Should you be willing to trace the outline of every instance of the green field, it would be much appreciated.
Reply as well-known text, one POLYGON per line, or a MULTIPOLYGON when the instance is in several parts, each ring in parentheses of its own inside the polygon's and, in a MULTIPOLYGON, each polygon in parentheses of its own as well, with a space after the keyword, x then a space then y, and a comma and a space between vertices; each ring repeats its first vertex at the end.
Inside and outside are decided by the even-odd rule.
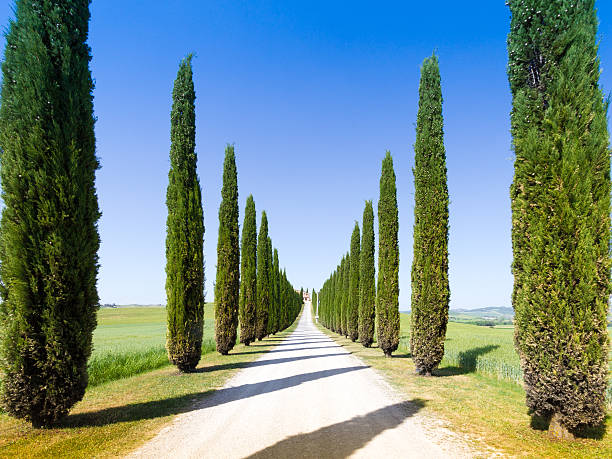
MULTIPOLYGON (((88 365, 89 369, 90 387, 106 382, 152 370, 168 365, 168 360, 165 348, 166 328, 166 308, 159 306, 153 307, 135 307, 101 308, 98 313, 98 325, 94 333, 94 350, 88 365)), ((205 305, 205 318, 203 347, 202 354, 215 351, 214 332, 214 319, 213 302, 205 305)))
MULTIPOLYGON (((514 330, 512 326, 487 327, 453 322, 449 322, 445 344, 445 354, 439 372, 450 373, 454 371, 464 371, 475 372, 522 384, 522 374, 519 357, 515 350, 513 338, 514 330)), ((410 314, 401 313, 401 336, 398 351, 408 354, 409 350, 410 314)), ((612 386, 608 387, 608 403, 612 404, 612 386)), ((612 366, 612 350, 611 348, 610 362, 612 366)), ((612 327, 608 329, 612 335, 612 327)))

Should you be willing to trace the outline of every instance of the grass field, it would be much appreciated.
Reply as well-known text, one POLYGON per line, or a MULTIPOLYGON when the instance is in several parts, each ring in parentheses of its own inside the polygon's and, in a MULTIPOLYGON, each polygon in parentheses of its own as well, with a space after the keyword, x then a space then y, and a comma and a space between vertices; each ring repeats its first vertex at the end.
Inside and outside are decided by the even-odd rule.
MULTIPOLYGON (((84 399, 79 402, 60 425, 51 429, 34 429, 27 423, 0 413, 0 457, 30 458, 55 457, 68 458, 111 457, 121 456, 150 439, 177 414, 189 411, 196 401, 222 386, 233 374, 278 344, 278 338, 291 333, 297 321, 287 330, 274 337, 253 343, 248 347, 239 344, 226 357, 212 351, 204 354, 196 372, 181 375, 173 366, 169 366, 163 345, 165 340, 165 308, 130 308, 102 309, 99 315, 99 325, 94 337, 95 350, 91 360, 99 365, 97 377, 99 384, 88 387, 84 399), (124 363, 122 355, 130 360, 125 376, 113 373, 110 381, 102 382, 104 375, 109 376, 110 369, 121 367, 124 363), (151 371, 149 367, 156 365, 162 366, 151 371)), ((204 339, 211 340, 214 332, 212 304, 206 304, 204 339)))
MULTIPOLYGON (((445 354, 441 366, 448 369, 455 367, 489 376, 493 376, 501 380, 511 381, 517 384, 522 384, 522 372, 519 358, 514 346, 514 326, 505 326, 487 327, 453 322, 449 322, 445 344, 445 354)), ((400 313, 401 329, 399 352, 409 354, 410 314, 400 313)), ((608 404, 612 409, 612 385, 608 386, 608 404)), ((612 371, 612 349, 611 347, 609 364, 612 371)), ((609 331, 612 335, 612 327, 609 331)))
POLYGON ((417 397, 424 403, 424 411, 434 414, 436 418, 453 431, 467 434, 473 444, 487 455, 498 452, 510 456, 555 458, 560 457, 587 458, 612 457, 612 422, 609 415, 603 428, 584 430, 579 439, 573 442, 550 441, 543 425, 532 426, 525 404, 525 393, 521 384, 519 359, 513 348, 513 330, 509 328, 493 328, 454 323, 449 323, 445 347, 446 355, 435 377, 426 378, 414 374, 414 366, 409 354, 409 316, 401 313, 401 346, 391 359, 385 357, 377 347, 367 349, 360 345, 321 328, 326 333, 352 353, 383 373, 394 386, 409 397, 417 397))
MULTIPOLYGON (((90 387, 106 382, 152 370, 168 365, 168 360, 165 348, 166 330, 166 309, 162 307, 122 307, 120 308, 101 308, 98 313, 98 326, 94 333, 94 350, 88 365, 89 369, 90 387)), ((205 318, 203 344, 203 354, 215 351, 214 334, 214 318, 213 303, 207 303, 205 307, 205 318)))

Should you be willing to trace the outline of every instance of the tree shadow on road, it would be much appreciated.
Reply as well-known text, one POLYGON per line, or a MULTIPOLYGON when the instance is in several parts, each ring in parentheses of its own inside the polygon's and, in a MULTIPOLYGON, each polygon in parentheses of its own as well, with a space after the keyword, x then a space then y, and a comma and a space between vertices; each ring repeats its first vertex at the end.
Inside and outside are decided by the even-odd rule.
POLYGON ((324 354, 300 356, 263 360, 258 360, 251 362, 237 362, 218 365, 207 366, 198 368, 193 372, 198 373, 207 373, 215 371, 231 369, 240 369, 250 367, 257 367, 261 366, 279 364, 296 361, 317 358, 340 356, 346 356, 346 353, 336 353, 334 354, 324 354))
POLYGON ((306 347, 302 347, 295 349, 281 349, 267 350, 248 352, 230 352, 229 356, 230 355, 244 355, 260 353, 265 354, 271 353, 288 352, 292 352, 305 350, 328 349, 334 349, 339 347, 334 345, 332 346, 324 346, 306 347))
POLYGON ((73 414, 66 417, 57 427, 80 427, 99 426, 125 422, 130 422, 167 416, 196 410, 209 408, 227 403, 281 390, 319 379, 369 368, 368 366, 360 365, 361 366, 346 367, 301 374, 272 380, 196 393, 191 393, 176 397, 118 406, 90 412, 73 414))
POLYGON ((488 345, 467 350, 459 353, 459 366, 450 366, 441 368, 434 371, 434 376, 455 376, 475 372, 477 367, 477 360, 479 356, 486 354, 500 347, 499 345, 488 345))
POLYGON ((326 342, 330 342, 330 340, 319 340, 301 341, 296 341, 284 340, 284 341, 278 344, 278 346, 292 346, 310 344, 320 344, 326 342))
POLYGON ((249 459, 256 459, 290 457, 310 458, 333 457, 347 457, 365 445, 384 431, 395 428, 408 418, 414 415, 425 406, 426 402, 420 399, 412 400, 390 405, 362 416, 357 416, 347 421, 324 427, 313 432, 295 435, 287 438, 250 456, 249 459))

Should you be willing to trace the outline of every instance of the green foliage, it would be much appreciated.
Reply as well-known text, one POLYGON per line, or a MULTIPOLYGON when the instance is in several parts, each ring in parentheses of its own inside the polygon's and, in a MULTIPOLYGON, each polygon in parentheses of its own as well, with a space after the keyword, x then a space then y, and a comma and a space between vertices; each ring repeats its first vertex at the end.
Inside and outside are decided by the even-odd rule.
POLYGON ((261 341, 267 334, 271 294, 270 277, 270 269, 268 251, 269 251, 268 222, 266 212, 262 211, 260 230, 258 237, 257 252, 257 309, 256 338, 261 341))
POLYGON ((601 423, 605 415, 605 395, 608 379, 606 319, 610 294, 610 156, 606 114, 607 106, 599 85, 600 73, 597 42, 597 21, 593 0, 509 0, 512 17, 508 45, 509 57, 508 74, 513 97, 512 130, 515 159, 515 174, 511 190, 514 291, 513 295, 516 329, 515 342, 522 361, 528 406, 534 414, 545 417, 556 416, 567 429, 601 423))
POLYGON ((215 289, 215 336, 217 347, 217 351, 226 356, 236 343, 238 320, 240 277, 239 265, 240 261, 239 246, 239 222, 237 172, 233 145, 227 145, 225 153, 221 204, 219 210, 219 223, 217 253, 217 267, 215 289))
POLYGON ((349 292, 351 268, 351 263, 350 254, 347 252, 344 259, 345 261, 345 265, 343 271, 342 299, 342 315, 343 335, 348 338, 349 330, 349 292))
POLYGON ((375 263, 374 259, 375 255, 374 218, 372 203, 371 201, 366 201, 363 215, 362 230, 363 230, 361 242, 359 267, 360 271, 359 284, 359 339, 364 347, 370 347, 374 339, 375 323, 375 310, 376 297, 375 274, 375 263))
POLYGON ((346 316, 344 308, 344 277, 347 275, 346 270, 346 255, 344 255, 340 264, 338 271, 338 277, 336 287, 336 321, 337 333, 344 335, 346 328, 346 316))
POLYGON ((412 318, 411 351, 417 373, 429 375, 440 363, 444 355, 444 343, 446 332, 450 294, 448 274, 448 209, 449 201, 447 183, 446 158, 443 139, 442 95, 438 60, 437 56, 433 55, 423 61, 419 94, 419 109, 417 118, 414 168, 415 186, 414 254, 412 269, 412 318))
POLYGON ((193 371, 200 360, 203 328, 204 300, 204 269, 203 246, 204 228, 201 190, 196 170, 197 166, 197 156, 195 152, 195 94, 191 62, 191 54, 181 62, 173 90, 173 105, 171 113, 171 140, 169 180, 166 203, 168 208, 166 248, 167 338, 166 345, 170 362, 177 366, 181 371, 193 371))
POLYGON ((247 199, 242 235, 241 260, 241 281, 239 314, 240 326, 240 342, 248 345, 255 340, 256 324, 257 292, 257 244, 256 211, 253 196, 249 195, 247 199))
POLYGON ((348 336, 353 342, 358 339, 359 325, 359 295, 360 283, 359 279, 360 273, 360 232, 358 223, 355 221, 355 227, 352 233, 350 251, 350 259, 348 295, 347 322, 347 332, 348 336))
POLYGON ((274 247, 273 254, 273 265, 271 271, 272 276, 271 303, 271 316, 269 319, 269 325, 268 330, 270 334, 274 334, 280 331, 281 322, 280 319, 280 273, 278 253, 277 249, 274 247))
POLYGON ((99 165, 95 152, 94 120, 92 95, 93 85, 89 69, 90 49, 87 44, 89 15, 89 1, 67 2, 61 1, 19 0, 15 4, 16 20, 9 25, 2 72, 0 119, 0 174, 4 207, 0 227, 0 293, 2 300, 0 307, 0 361, 2 385, 1 405, 10 415, 30 421, 34 426, 49 426, 65 416, 74 404, 82 399, 88 381, 87 362, 92 350, 92 333, 95 328, 98 299, 96 287, 99 241, 97 222, 100 216, 95 187, 95 172, 99 165))
POLYGON ((382 172, 380 182, 380 196, 378 206, 379 231, 378 272, 378 284, 376 303, 378 339, 378 344, 386 356, 391 356, 392 352, 396 350, 399 342, 399 331, 400 327, 399 312, 399 275, 398 212, 396 190, 396 181, 391 154, 388 150, 382 164, 382 172))
POLYGON ((274 287, 273 256, 272 242, 270 236, 268 236, 267 244, 266 249, 266 262, 268 269, 268 282, 269 296, 268 319, 266 326, 266 330, 265 335, 269 335, 273 329, 276 318, 274 314, 275 313, 274 304, 274 287))

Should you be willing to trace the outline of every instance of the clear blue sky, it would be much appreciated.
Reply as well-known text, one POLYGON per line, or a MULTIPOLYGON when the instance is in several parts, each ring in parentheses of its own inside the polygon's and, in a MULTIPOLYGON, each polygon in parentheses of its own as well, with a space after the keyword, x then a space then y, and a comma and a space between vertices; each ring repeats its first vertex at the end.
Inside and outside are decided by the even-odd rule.
MULTIPOLYGON (((294 285, 318 289, 347 250, 355 219, 361 221, 364 199, 373 199, 376 207, 381 161, 387 148, 393 153, 397 178, 400 222, 400 309, 409 309, 412 254, 414 144, 420 64, 435 48, 440 58, 444 100, 445 133, 450 197, 450 257, 451 307, 509 306, 512 286, 509 188, 514 170, 509 131, 510 94, 506 76, 506 39, 510 16, 503 0, 415 2, 243 1, 154 0, 93 1, 90 40, 93 56, 91 67, 96 83, 95 99, 97 150, 102 166, 96 180, 102 213, 99 291, 103 303, 165 303, 165 192, 167 184, 171 97, 172 87, 180 59, 191 51, 197 56, 193 63, 196 91, 198 168, 204 196, 206 281, 207 299, 212 299, 216 260, 217 218, 224 147, 229 142, 236 144, 240 199, 241 223, 247 194, 254 194, 259 219, 262 208, 268 212, 271 238, 294 285)), ((612 61, 612 3, 598 0, 603 75, 601 82, 606 93, 612 89, 612 75, 606 69, 612 61)), ((12 15, 12 1, 0 6, 0 22, 5 28, 12 15)))

